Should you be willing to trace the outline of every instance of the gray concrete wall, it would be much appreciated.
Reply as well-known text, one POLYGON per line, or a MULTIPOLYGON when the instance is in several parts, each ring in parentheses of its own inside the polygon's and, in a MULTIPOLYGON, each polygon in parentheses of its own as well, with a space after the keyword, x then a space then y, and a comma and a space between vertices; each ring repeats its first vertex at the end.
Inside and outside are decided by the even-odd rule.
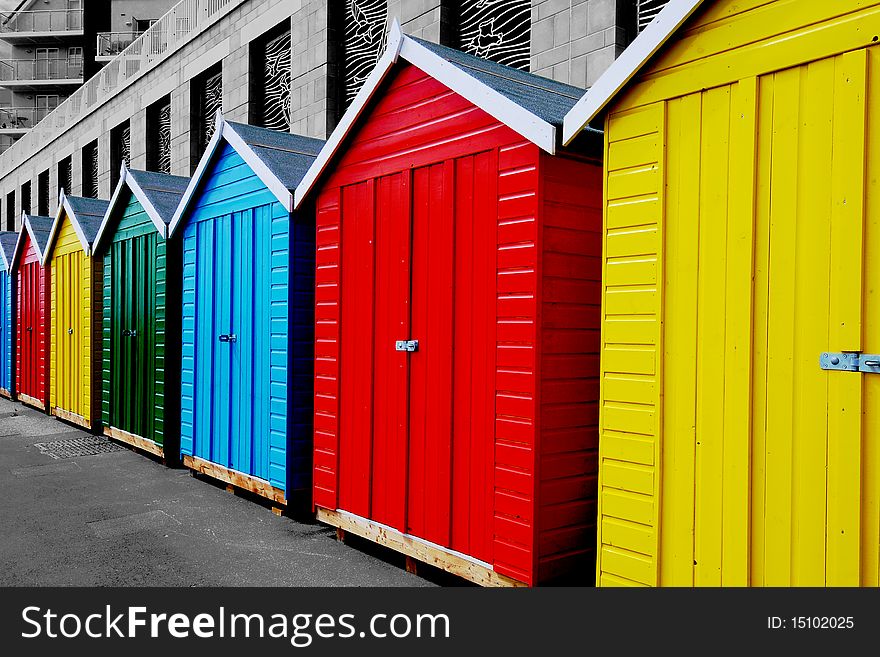
MULTIPOLYGON (((94 139, 99 143, 99 196, 110 198, 110 129, 127 119, 132 123, 132 166, 146 166, 146 109, 167 94, 172 98, 172 174, 190 176, 193 167, 191 111, 193 78, 220 61, 223 69, 223 111, 232 120, 247 121, 251 104, 250 43, 284 22, 290 25, 292 37, 291 78, 292 132, 323 138, 332 131, 338 115, 338 27, 328 17, 328 0, 234 0, 231 12, 88 115, 55 136, 40 151, 0 173, 0 211, 5 221, 7 193, 16 190, 16 217, 20 215, 21 184, 30 179, 36 204, 38 174, 49 168, 51 181, 57 180, 57 162, 72 154, 74 195, 83 193, 82 149, 94 139)), ((622 50, 631 34, 633 0, 532 0, 531 65, 535 73, 580 86, 590 85, 622 50)), ((452 5, 438 0, 388 0, 389 20, 398 17, 405 32, 434 41, 451 41, 452 5)))

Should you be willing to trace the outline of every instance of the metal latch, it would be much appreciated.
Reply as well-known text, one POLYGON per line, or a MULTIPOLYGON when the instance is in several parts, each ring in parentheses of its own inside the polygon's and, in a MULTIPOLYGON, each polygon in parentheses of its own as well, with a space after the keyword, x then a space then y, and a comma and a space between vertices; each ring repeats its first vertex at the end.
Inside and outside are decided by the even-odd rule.
POLYGON ((858 352, 842 352, 840 353, 822 353, 820 357, 820 366, 822 370, 845 371, 880 374, 880 355, 872 354, 862 354, 858 352))
POLYGON ((419 340, 398 340, 395 344, 395 350, 401 352, 414 352, 418 351, 419 344, 419 340))
POLYGON ((73 329, 71 328, 68 329, 68 334, 71 335, 73 334, 73 329))
POLYGON ((237 342, 237 336, 234 334, 222 334, 218 336, 220 342, 229 343, 233 343, 237 342))
POLYGON ((122 333, 123 337, 136 337, 137 333, 137 331, 136 330, 132 330, 124 329, 122 333))

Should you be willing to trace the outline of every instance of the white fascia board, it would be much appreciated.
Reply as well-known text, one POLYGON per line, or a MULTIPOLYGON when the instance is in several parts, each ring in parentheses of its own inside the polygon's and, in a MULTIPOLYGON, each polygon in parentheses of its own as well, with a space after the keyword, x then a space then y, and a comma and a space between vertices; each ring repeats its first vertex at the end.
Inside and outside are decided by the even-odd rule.
POLYGON ((329 138, 297 187, 294 194, 294 209, 299 208, 323 172, 338 150, 371 99, 397 60, 404 40, 398 21, 395 18, 389 33, 386 50, 381 57, 329 138))
POLYGON ((41 266, 43 266, 45 261, 45 253, 41 251, 39 243, 35 235, 29 216, 23 214, 23 221, 27 228, 28 233, 36 251, 41 266))
MULTIPOLYGON (((63 215, 66 214, 70 219, 75 232, 82 246, 86 257, 90 256, 90 245, 71 207, 63 190, 60 191, 58 209, 55 216, 47 243, 45 258, 48 259, 52 252, 63 222, 63 215)), ((41 263, 45 266, 45 260, 41 263)))
POLYGON ((168 227, 168 237, 172 236, 175 232, 190 204, 222 137, 223 129, 228 125, 219 109, 215 118, 215 128, 211 139, 185 191, 168 227))
POLYGON ((24 244, 25 236, 27 233, 27 223, 26 214, 22 212, 22 222, 15 248, 14 247, 12 260, 8 265, 8 271, 11 272, 13 267, 17 262, 24 244))
POLYGON ((596 118, 607 105, 629 82, 668 40, 701 5, 704 0, 671 0, 640 35, 633 41, 568 113, 564 119, 563 132, 563 143, 567 145, 592 121, 596 118))
POLYGON ((121 169, 120 178, 112 195, 108 206, 92 247, 92 253, 97 253, 100 246, 107 231, 110 219, 113 211, 123 190, 126 186, 127 170, 125 163, 123 163, 121 169))
POLYGON ((437 54, 413 40, 405 37, 400 56, 504 124, 549 154, 555 154, 556 146, 556 128, 539 117, 497 91, 489 87, 437 54))

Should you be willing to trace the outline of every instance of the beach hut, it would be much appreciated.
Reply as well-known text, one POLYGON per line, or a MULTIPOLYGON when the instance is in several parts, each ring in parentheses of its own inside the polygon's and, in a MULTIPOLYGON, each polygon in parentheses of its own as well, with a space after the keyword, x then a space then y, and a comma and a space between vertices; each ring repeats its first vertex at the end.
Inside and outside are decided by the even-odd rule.
POLYGON ((595 544, 601 199, 601 133, 586 133, 568 149, 559 144, 562 121, 583 90, 401 34, 396 22, 388 36, 388 48, 296 191, 296 202, 314 201, 317 215, 314 495, 319 520, 405 553, 410 567, 421 560, 485 585, 517 586, 592 578, 595 544))
POLYGON ((14 341, 14 289, 12 271, 12 261, 18 234, 12 231, 0 232, 0 395, 11 399, 14 393, 14 369, 13 365, 14 341))
POLYGON ((178 244, 167 240, 168 224, 189 182, 188 178, 128 169, 123 163, 119 180, 95 239, 92 257, 103 259, 101 421, 104 434, 168 461, 175 461, 179 450, 180 292, 181 270, 178 244))
POLYGON ((279 505, 310 504, 313 394, 314 286, 315 223, 313 211, 293 212, 293 191, 321 148, 323 141, 227 121, 218 113, 215 131, 170 225, 170 237, 183 243, 181 419, 181 454, 186 467, 266 497, 279 505))
POLYGON ((103 294, 103 260, 92 257, 92 246, 108 206, 105 200, 67 196, 62 189, 59 198, 59 204, 46 249, 43 266, 49 269, 51 278, 49 347, 50 353, 49 396, 50 413, 60 418, 91 429, 100 425, 101 393, 101 318, 103 294))
POLYGON ((870 585, 880 582, 880 359, 880 240, 880 140, 880 88, 876 83, 880 62, 880 1, 671 1, 565 118, 564 139, 575 139, 586 126, 604 127, 606 145, 598 583, 606 585, 870 585))
POLYGON ((16 398, 26 404, 45 411, 48 401, 48 337, 49 325, 48 301, 50 278, 50 271, 41 265, 52 224, 52 218, 23 214, 22 222, 12 260, 12 271, 16 286, 16 326, 15 349, 16 368, 15 376, 16 398))

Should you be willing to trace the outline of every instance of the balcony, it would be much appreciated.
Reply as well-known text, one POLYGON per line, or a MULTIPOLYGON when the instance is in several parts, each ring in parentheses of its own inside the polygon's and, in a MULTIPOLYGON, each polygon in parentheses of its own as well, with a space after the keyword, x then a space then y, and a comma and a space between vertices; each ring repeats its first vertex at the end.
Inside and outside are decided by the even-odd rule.
POLYGON ((55 108, 19 107, 0 107, 0 135, 15 136, 20 136, 24 134, 38 123, 55 108))
POLYGON ((103 62, 110 61, 121 53, 144 33, 130 31, 128 32, 98 32, 95 61, 103 62))
POLYGON ((77 87, 83 84, 83 65, 81 60, 58 59, 24 59, 0 60, 0 86, 18 91, 29 91, 38 92, 47 88, 72 87, 77 87))
POLYGON ((44 10, 24 11, 0 13, 0 39, 13 44, 38 44, 75 42, 84 36, 83 19, 83 9, 60 9, 58 10, 44 10))

